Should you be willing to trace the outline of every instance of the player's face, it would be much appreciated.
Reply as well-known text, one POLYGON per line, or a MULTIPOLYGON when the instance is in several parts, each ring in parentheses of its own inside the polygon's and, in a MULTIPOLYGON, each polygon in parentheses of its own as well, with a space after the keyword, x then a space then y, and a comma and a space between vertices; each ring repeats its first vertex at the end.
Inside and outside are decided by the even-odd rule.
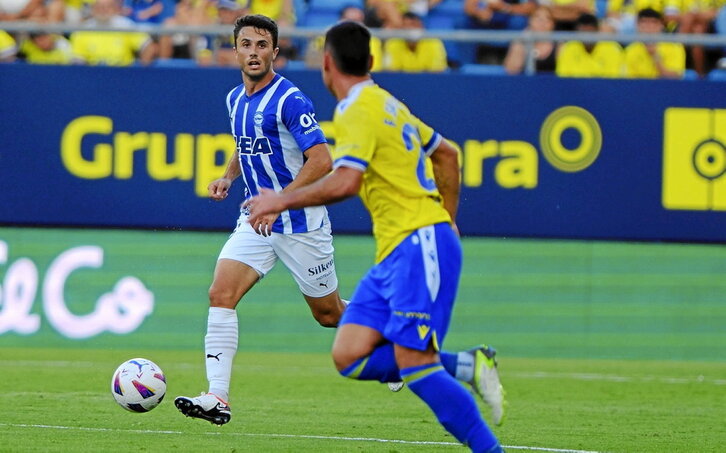
POLYGON ((252 80, 260 80, 266 76, 270 71, 273 61, 280 49, 274 48, 272 42, 272 36, 269 31, 249 26, 242 28, 239 32, 236 44, 236 57, 242 71, 245 76, 252 80))

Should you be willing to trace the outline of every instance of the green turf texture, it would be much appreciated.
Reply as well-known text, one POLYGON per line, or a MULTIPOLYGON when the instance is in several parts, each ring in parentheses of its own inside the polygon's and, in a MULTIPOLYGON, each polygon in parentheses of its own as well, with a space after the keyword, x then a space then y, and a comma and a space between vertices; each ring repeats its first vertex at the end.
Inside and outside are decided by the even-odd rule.
MULTIPOLYGON (((240 348, 233 381, 233 422, 222 429, 178 415, 170 401, 177 394, 194 395, 205 388, 202 351, 206 316, 206 290, 224 233, 0 229, 0 238, 9 244, 8 263, 0 267, 0 283, 9 263, 27 256, 38 266, 40 282, 53 257, 75 245, 98 244, 104 248, 104 268, 74 273, 67 283, 65 295, 70 309, 79 314, 92 310, 96 299, 124 275, 136 275, 156 295, 155 313, 128 337, 105 333, 85 341, 64 339, 43 318, 40 289, 32 311, 41 315, 42 331, 30 336, 7 333, 0 335, 0 394, 6 406, 0 420, 0 451, 339 451, 465 451, 462 447, 303 437, 308 436, 353 437, 418 441, 452 442, 423 405, 406 390, 394 395, 381 384, 352 382, 337 376, 327 355, 334 332, 316 326, 289 275, 279 266, 239 305, 240 348), (161 406, 148 414, 130 414, 115 405, 109 392, 111 374, 120 361, 142 355, 162 365, 169 380, 169 395, 161 406)), ((726 452, 726 247, 721 245, 667 244, 464 238, 464 274, 446 347, 456 351, 484 341, 496 345, 511 408, 505 426, 495 430, 504 445, 607 452, 726 452)), ((336 236, 336 263, 344 297, 373 262, 372 238, 336 236)))
MULTIPOLYGON (((348 451, 381 452, 465 451, 464 447, 440 445, 412 445, 359 440, 333 439, 349 437, 415 441, 452 442, 424 405, 407 390, 393 394, 381 383, 349 381, 336 375, 327 354, 241 352, 237 357, 233 377, 232 423, 220 428, 203 421, 185 418, 175 410, 171 400, 175 395, 194 395, 206 385, 200 352, 137 350, 3 349, 0 364, 4 410, 0 422, 0 451, 73 452, 139 451, 288 452, 339 452, 348 451), (115 404, 110 393, 110 377, 117 364, 135 354, 152 358, 164 369, 168 380, 168 398, 157 408, 146 414, 129 413, 115 404), (303 436, 323 436, 332 438, 311 438, 303 436)), ((726 364, 710 362, 679 362, 502 358, 501 375, 508 392, 510 414, 502 427, 494 430, 504 445, 609 452, 722 452, 726 441, 726 364)))

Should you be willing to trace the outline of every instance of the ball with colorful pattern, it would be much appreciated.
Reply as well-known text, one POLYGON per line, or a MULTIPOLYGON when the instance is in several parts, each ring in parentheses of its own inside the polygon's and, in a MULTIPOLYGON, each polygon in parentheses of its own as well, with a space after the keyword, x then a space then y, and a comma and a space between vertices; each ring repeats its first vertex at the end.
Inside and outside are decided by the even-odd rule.
POLYGON ((118 404, 125 409, 132 412, 148 412, 160 404, 166 394, 166 378, 160 367, 150 360, 139 358, 133 358, 121 364, 114 373, 111 382, 112 395, 118 404))

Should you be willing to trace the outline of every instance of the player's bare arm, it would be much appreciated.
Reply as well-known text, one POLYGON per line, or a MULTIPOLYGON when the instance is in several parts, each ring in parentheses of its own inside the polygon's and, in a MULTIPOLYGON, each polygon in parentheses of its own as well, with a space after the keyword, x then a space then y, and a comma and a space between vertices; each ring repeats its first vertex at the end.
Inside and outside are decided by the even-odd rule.
POLYGON ((430 156, 433 166, 435 183, 443 199, 443 206, 449 213, 454 224, 455 224, 458 207, 460 190, 460 175, 458 159, 458 151, 450 144, 446 140, 442 140, 439 145, 430 156))
POLYGON ((332 171, 332 157, 327 144, 321 143, 311 147, 304 152, 306 160, 300 171, 294 180, 286 187, 281 192, 289 192, 310 184, 324 177, 332 171))
POLYGON ((208 186, 208 193, 210 198, 216 201, 222 201, 227 197, 232 183, 241 173, 240 165, 236 153, 230 158, 230 160, 223 176, 211 182, 208 186))
POLYGON ((356 169, 345 167, 339 167, 331 173, 314 183, 288 192, 278 193, 268 189, 262 189, 259 195, 249 199, 242 205, 250 209, 250 223, 267 214, 278 213, 287 209, 303 208, 309 206, 319 206, 344 200, 357 194, 362 183, 363 173, 356 169))
MULTIPOLYGON (((305 163, 296 177, 289 185, 284 188, 281 192, 289 192, 301 187, 308 185, 320 179, 332 171, 332 159, 331 154, 326 144, 322 143, 313 146, 304 152, 306 159, 305 163)), ((278 217, 280 213, 271 213, 249 221, 254 231, 263 236, 268 236, 272 233, 271 228, 278 217)))

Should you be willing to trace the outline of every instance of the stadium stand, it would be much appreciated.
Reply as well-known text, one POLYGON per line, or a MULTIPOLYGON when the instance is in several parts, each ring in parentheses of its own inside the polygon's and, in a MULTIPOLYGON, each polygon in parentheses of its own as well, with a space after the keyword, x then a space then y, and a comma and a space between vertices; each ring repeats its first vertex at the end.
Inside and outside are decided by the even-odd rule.
POLYGON ((506 71, 502 65, 474 64, 468 63, 470 64, 463 64, 459 69, 462 74, 489 75, 507 75, 506 71))

